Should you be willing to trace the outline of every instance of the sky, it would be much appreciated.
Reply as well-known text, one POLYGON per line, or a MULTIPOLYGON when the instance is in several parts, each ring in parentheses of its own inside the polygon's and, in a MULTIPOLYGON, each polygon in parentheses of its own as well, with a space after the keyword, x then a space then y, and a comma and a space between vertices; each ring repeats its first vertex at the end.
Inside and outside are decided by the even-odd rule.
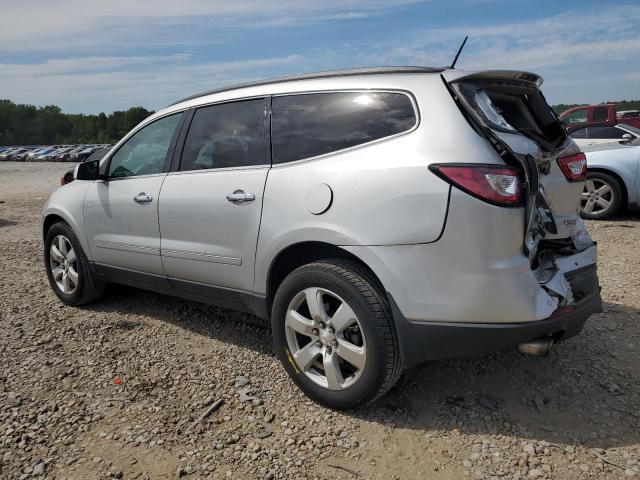
POLYGON ((593 1, 555 0, 524 1, 518 0, 234 0, 57 0, 2 0, 0 27, 0 98, 42 106, 54 104, 71 113, 109 112, 140 105, 154 111, 190 94, 234 83, 300 73, 356 67, 396 65, 448 66, 465 34, 470 38, 456 67, 463 70, 512 69, 532 71, 544 77, 543 91, 550 103, 596 103, 609 100, 640 99, 640 2, 636 0, 593 1))

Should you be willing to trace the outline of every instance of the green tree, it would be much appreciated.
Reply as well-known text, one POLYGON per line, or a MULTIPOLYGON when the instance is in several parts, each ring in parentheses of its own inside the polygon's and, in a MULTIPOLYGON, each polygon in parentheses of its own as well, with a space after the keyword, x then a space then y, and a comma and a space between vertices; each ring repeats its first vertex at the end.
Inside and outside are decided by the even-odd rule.
POLYGON ((58 106, 52 105, 41 107, 23 104, 16 104, 8 100, 0 100, 0 145, 31 145, 97 143, 115 143, 135 126, 154 112, 149 111, 142 107, 133 107, 125 111, 117 111, 110 114, 100 113, 96 115, 74 114, 64 114, 58 106))

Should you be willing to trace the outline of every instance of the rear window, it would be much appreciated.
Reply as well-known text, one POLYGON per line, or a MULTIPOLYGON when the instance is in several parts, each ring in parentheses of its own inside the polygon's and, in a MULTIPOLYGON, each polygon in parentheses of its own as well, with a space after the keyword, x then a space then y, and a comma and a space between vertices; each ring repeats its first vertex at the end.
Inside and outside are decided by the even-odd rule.
POLYGON ((480 115, 484 123, 495 129, 510 132, 516 131, 532 139, 542 146, 546 151, 554 151, 564 143, 567 137, 566 131, 536 86, 532 84, 512 82, 499 82, 494 83, 476 82, 460 82, 460 91, 471 105, 480 115))
POLYGON ((412 102, 408 95, 400 93, 382 92, 337 92, 331 93, 304 94, 274 97, 272 101, 272 145, 273 163, 284 163, 314 157, 360 145, 411 130, 417 123, 416 113, 412 102))

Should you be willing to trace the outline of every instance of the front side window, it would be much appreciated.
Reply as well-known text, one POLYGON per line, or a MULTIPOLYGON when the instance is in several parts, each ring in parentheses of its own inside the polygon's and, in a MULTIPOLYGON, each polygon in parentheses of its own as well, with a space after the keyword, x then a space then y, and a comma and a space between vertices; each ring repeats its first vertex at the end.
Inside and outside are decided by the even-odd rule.
POLYGON ((567 115, 563 120, 565 124, 586 123, 587 121, 587 112, 586 108, 581 110, 575 111, 567 115))
POLYGON ((127 140, 115 153, 111 158, 108 175, 113 178, 118 178, 154 174, 162 172, 171 141, 182 114, 178 113, 160 119, 144 127, 127 140))
POLYGON ((187 135, 180 165, 180 171, 262 165, 267 163, 266 155, 264 122, 265 118, 265 99, 255 99, 214 105, 200 108, 196 110, 187 135))
POLYGON ((622 139, 622 137, 626 132, 624 130, 613 127, 597 126, 589 127, 589 138, 594 139, 622 139))
POLYGON ((406 94, 381 92, 335 92, 281 96, 272 98, 272 145, 273 163, 283 163, 317 156, 345 149, 408 131, 417 123, 416 112, 410 99, 406 94))

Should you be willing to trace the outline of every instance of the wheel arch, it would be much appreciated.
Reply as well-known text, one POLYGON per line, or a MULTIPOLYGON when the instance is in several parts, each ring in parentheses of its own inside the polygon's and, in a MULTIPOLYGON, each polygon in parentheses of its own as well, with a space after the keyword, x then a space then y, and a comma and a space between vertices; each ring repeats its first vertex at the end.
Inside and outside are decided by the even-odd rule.
POLYGON ((44 213, 42 224, 42 235, 43 241, 50 227, 58 222, 63 222, 69 225, 74 232, 85 254, 90 261, 92 261, 91 252, 88 245, 86 236, 83 230, 83 225, 79 225, 74 219, 74 216, 63 210, 56 208, 49 207, 44 213))
POLYGON ((66 219, 56 213, 52 213, 45 216, 43 220, 42 227, 42 233, 44 238, 48 231, 55 223, 61 222, 70 223, 66 219))
POLYGON ((366 270, 377 282, 376 286, 381 294, 386 296, 386 292, 379 278, 375 273, 363 260, 352 253, 340 247, 333 244, 319 241, 302 241, 289 245, 284 248, 275 256, 268 269, 266 287, 266 303, 267 311, 270 315, 275 294, 279 286, 289 273, 302 266, 322 259, 337 258, 353 261, 366 270))
POLYGON ((617 180, 620 187, 622 191, 623 198, 622 199, 622 208, 624 209, 628 208, 629 203, 629 199, 628 188, 624 180, 621 175, 614 170, 602 167, 594 167, 592 168, 588 167, 588 173, 594 172, 599 173, 603 173, 609 175, 617 180))

